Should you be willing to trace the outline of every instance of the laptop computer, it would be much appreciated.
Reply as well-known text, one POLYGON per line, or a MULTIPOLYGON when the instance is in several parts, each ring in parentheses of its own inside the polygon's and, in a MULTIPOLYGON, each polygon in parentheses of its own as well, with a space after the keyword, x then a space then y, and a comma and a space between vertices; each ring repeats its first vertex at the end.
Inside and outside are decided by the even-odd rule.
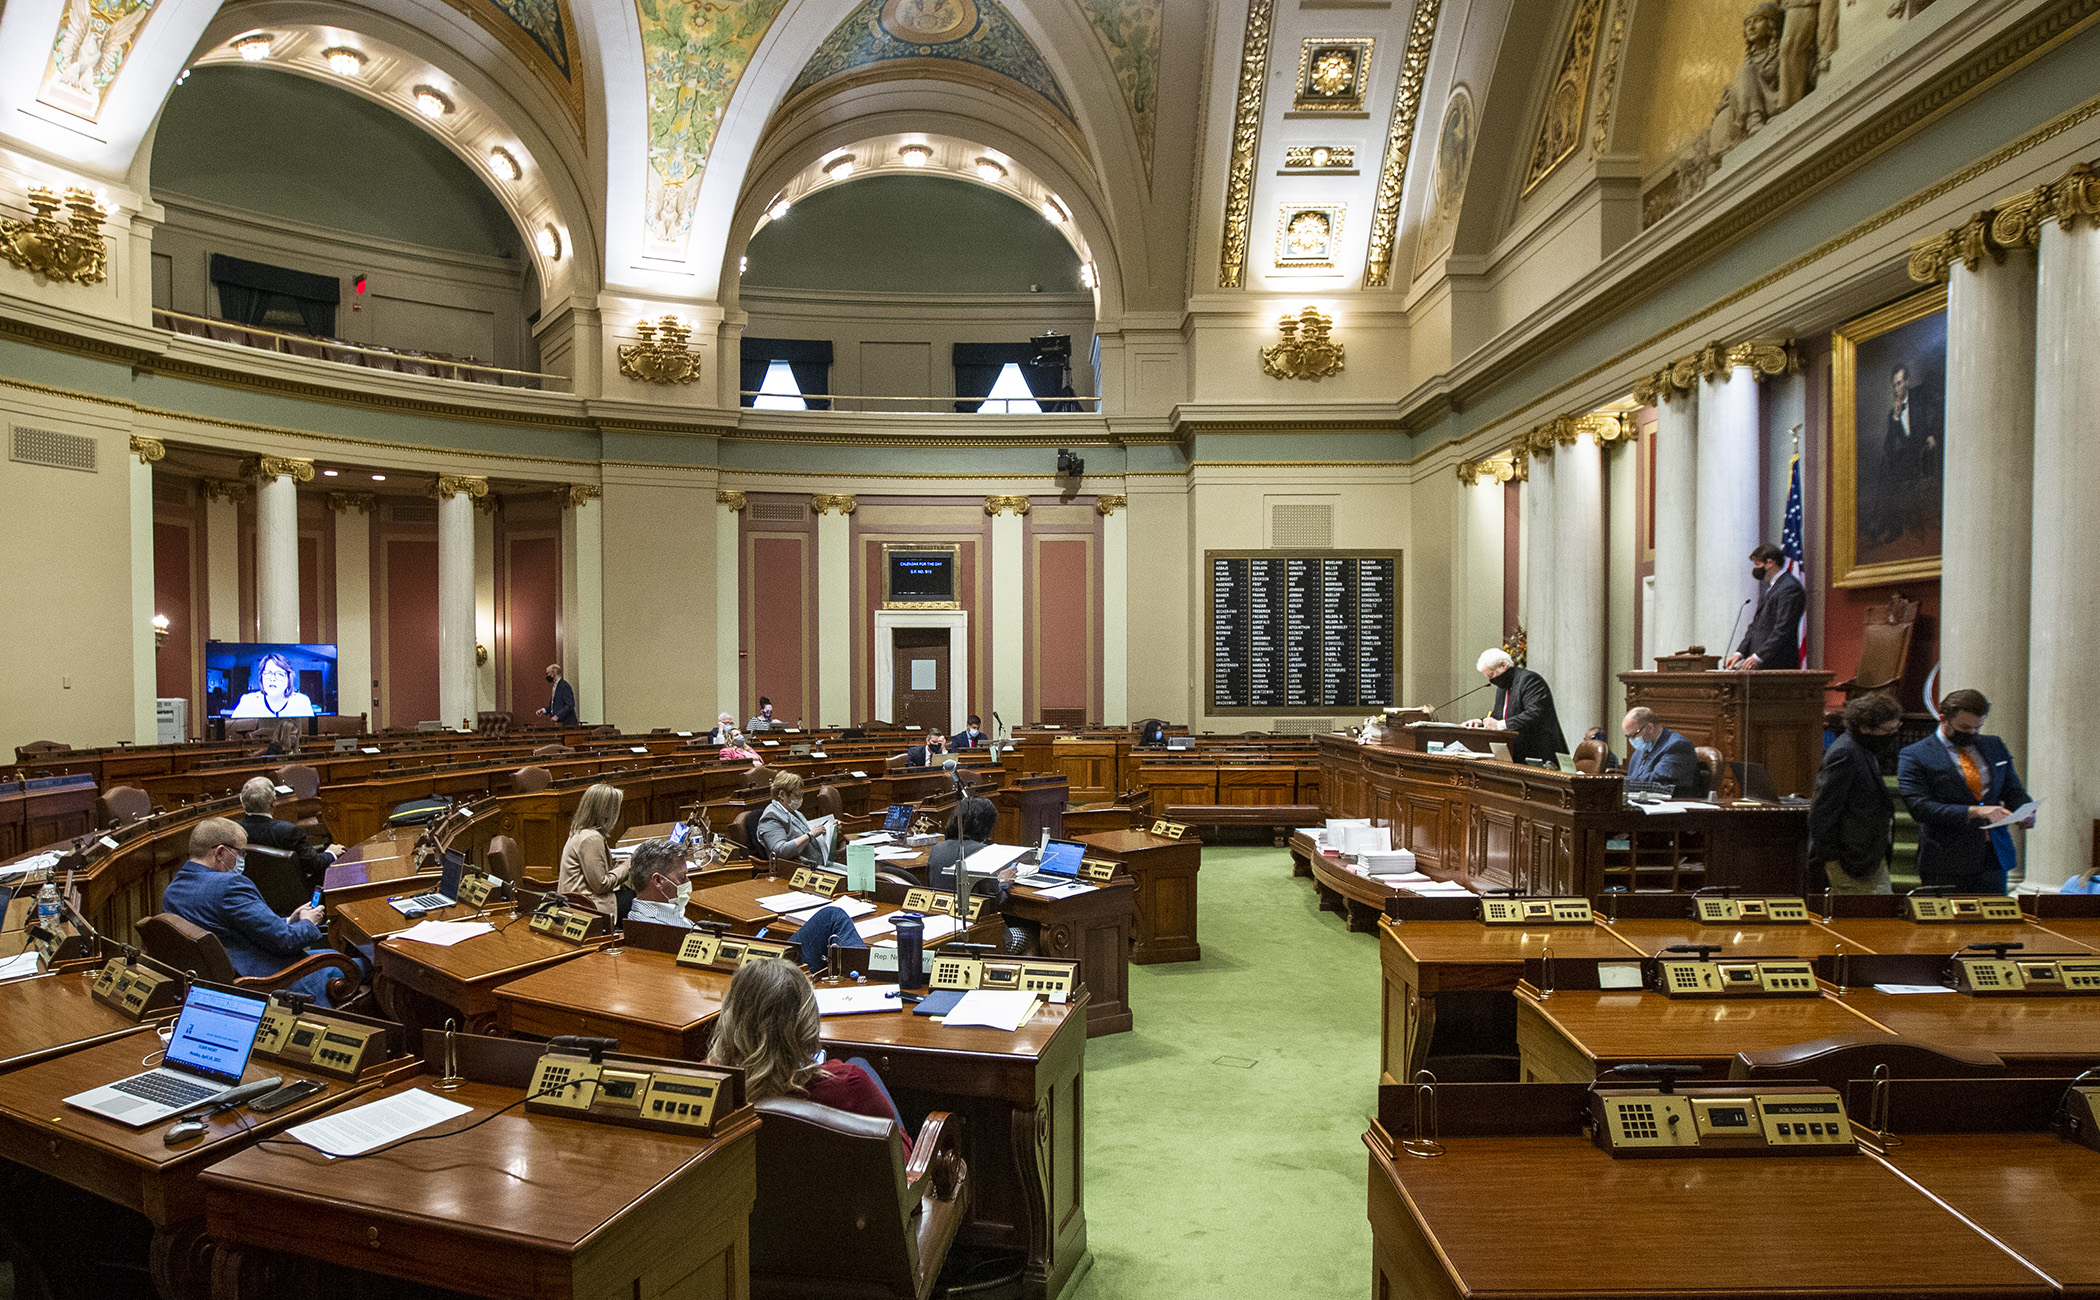
POLYGON ((906 803, 888 805, 882 829, 889 832, 903 832, 908 830, 915 805, 906 803))
POLYGON ((64 1099, 67 1104, 136 1129, 199 1105, 241 1084, 269 997, 263 994, 193 982, 177 1019, 161 1066, 64 1099))
POLYGON ((1729 765, 1735 777, 1740 797, 1766 803, 1779 803, 1781 800, 1767 768, 1761 763, 1736 761, 1729 765))
POLYGON ((1049 839, 1038 851, 1038 862, 1025 874, 1017 875, 1013 883, 1034 887, 1052 887, 1076 881, 1086 846, 1076 842, 1049 839))
POLYGON ((439 885, 435 891, 404 897, 390 899, 389 903, 396 910, 406 914, 412 911, 430 912, 455 905, 465 862, 463 854, 448 849, 443 855, 439 885))

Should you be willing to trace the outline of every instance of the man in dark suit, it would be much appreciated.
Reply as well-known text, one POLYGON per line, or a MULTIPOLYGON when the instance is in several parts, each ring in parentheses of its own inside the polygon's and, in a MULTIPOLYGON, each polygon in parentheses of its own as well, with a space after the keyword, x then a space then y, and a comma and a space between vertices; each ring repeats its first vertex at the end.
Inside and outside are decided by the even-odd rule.
MULTIPOLYGON (((1899 758, 1898 787, 1911 815, 1920 824, 1919 872, 1922 885, 1948 887, 1959 893, 2001 894, 2006 890, 2006 874, 2014 859, 2009 829, 1985 826, 2030 801, 2003 740, 1979 731, 1991 706, 1978 690, 1956 690, 1941 700, 1941 726, 1930 736, 1904 749, 1899 758)), ((2032 826, 2032 816, 2020 824, 2032 826)))
MULTIPOLYGON (((239 825, 225 818, 206 818, 191 832, 189 858, 172 878, 164 894, 163 909, 218 936, 237 974, 244 976, 272 975, 323 944, 323 909, 304 905, 285 918, 272 911, 253 883, 239 870, 249 841, 239 825)), ((322 970, 300 979, 289 990, 313 996, 319 1006, 327 1007, 326 986, 331 974, 322 970)))
POLYGON ((1922 400, 1912 384, 1907 365, 1898 365, 1891 370, 1890 408, 1885 423, 1880 474, 1879 507, 1870 523, 1870 541, 1883 544, 1899 540, 1927 491, 1940 463, 1941 431, 1938 413, 1922 400))
POLYGON ((539 715, 566 726, 576 726, 578 721, 575 693, 572 686, 564 678, 559 663, 549 665, 546 670, 546 679, 551 684, 552 692, 549 704, 538 711, 539 715))
POLYGON ((1698 758, 1690 741, 1662 724, 1651 709, 1642 706, 1631 709, 1622 721, 1622 732, 1627 739, 1631 751, 1625 775, 1626 782, 1648 782, 1668 785, 1673 796, 1683 798, 1703 794, 1698 776, 1698 758))
POLYGON ((957 750, 983 748, 989 743, 989 738, 981 729, 981 718, 973 713, 968 719, 965 730, 956 736, 954 746, 957 750))
POLYGON ((944 733, 938 728, 930 728, 923 744, 909 747, 906 752, 907 764, 912 767, 921 767, 940 763, 951 751, 944 733))
POLYGON ((1811 870, 1820 862, 1831 894, 1885 894, 1891 892, 1888 866, 1892 839, 1893 801, 1884 782, 1883 758, 1891 753, 1901 722, 1901 707, 1886 694, 1872 693, 1853 698, 1844 707, 1844 731, 1825 752, 1817 776, 1809 817, 1811 870))
POLYGON ((243 813, 238 823, 246 834, 246 843, 285 851, 293 855, 294 860, 310 887, 320 887, 326 870, 343 850, 342 845, 332 845, 325 851, 314 847, 306 833, 295 824, 276 818, 273 811, 276 792, 274 783, 269 777, 254 777, 244 784, 240 795, 243 813))
POLYGON ((1476 663, 1477 670, 1496 686, 1495 703, 1488 717, 1467 722, 1467 727, 1504 727, 1518 733, 1511 745, 1511 757, 1518 761, 1537 758, 1550 763, 1568 750, 1549 687, 1541 675, 1516 665, 1506 652, 1497 648, 1482 652, 1476 663))
POLYGON ((1799 624, 1805 607, 1805 593, 1798 578, 1785 571, 1785 554, 1777 547, 1769 544, 1759 546, 1750 556, 1754 576, 1760 585, 1756 607, 1748 630, 1735 652, 1721 665, 1725 668, 1795 670, 1800 668, 1799 624))

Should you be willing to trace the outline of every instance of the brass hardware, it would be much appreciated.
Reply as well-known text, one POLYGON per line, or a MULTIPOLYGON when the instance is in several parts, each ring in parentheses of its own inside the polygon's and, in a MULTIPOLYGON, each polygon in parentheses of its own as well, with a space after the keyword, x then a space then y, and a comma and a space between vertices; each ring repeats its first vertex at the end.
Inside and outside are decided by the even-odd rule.
POLYGON ((1399 1144, 1408 1155, 1424 1158, 1440 1157, 1446 1151, 1438 1139, 1439 1127, 1435 1075, 1425 1069, 1417 1071, 1414 1077, 1414 1136, 1399 1144))
POLYGON ((642 320, 636 324, 639 342, 620 345, 617 350, 620 374, 625 377, 658 384, 691 383, 699 378, 699 354, 687 347, 692 328, 673 315, 667 314, 655 321, 642 320))
POLYGON ((1311 306, 1307 306, 1295 317, 1286 314, 1279 321, 1280 343, 1261 348, 1262 372, 1276 378, 1315 380, 1338 373, 1344 368, 1344 345, 1331 339, 1332 319, 1311 306))
POLYGON ((107 254, 101 230, 107 215, 92 191, 68 186, 63 199, 47 185, 30 188, 26 197, 33 215, 26 220, 0 219, 0 258, 50 280, 90 285, 106 279, 107 254), (55 216, 62 203, 70 217, 63 223, 55 216))

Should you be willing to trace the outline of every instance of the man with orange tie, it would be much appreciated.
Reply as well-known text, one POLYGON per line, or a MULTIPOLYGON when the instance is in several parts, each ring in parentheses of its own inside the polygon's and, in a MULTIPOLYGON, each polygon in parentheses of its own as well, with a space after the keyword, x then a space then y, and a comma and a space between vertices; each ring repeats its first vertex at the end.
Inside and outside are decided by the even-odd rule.
MULTIPOLYGON (((1932 735, 1905 748, 1899 756, 1898 789, 1920 829, 1918 863, 1921 885, 1946 887, 1957 893, 2003 894, 2014 855, 2008 828, 1986 826, 2030 801, 2003 740, 1979 731, 1991 705, 1981 692, 1965 689, 1952 692, 1941 699, 1941 724, 1932 735)), ((2020 824, 2032 826, 2032 815, 2020 824)))

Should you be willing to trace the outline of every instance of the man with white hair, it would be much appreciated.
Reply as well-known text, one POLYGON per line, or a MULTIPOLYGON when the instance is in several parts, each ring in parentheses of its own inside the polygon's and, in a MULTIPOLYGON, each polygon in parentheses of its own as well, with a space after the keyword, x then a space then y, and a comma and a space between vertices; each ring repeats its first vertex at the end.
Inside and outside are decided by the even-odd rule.
POLYGON ((1495 703, 1488 716, 1466 722, 1468 727, 1502 727, 1518 733, 1510 745, 1511 757, 1519 762, 1537 758, 1553 764, 1556 755, 1569 752, 1548 685, 1540 674, 1515 665, 1510 655, 1498 647, 1483 651, 1476 662, 1476 669, 1496 687, 1495 703))
POLYGON ((320 887, 327 869, 344 850, 341 844, 331 844, 326 851, 314 847, 306 832, 295 824, 277 818, 273 810, 276 794, 275 784, 270 777, 258 776, 245 782, 240 795, 243 813, 238 823, 246 833, 248 843, 290 852, 309 886, 320 887))

